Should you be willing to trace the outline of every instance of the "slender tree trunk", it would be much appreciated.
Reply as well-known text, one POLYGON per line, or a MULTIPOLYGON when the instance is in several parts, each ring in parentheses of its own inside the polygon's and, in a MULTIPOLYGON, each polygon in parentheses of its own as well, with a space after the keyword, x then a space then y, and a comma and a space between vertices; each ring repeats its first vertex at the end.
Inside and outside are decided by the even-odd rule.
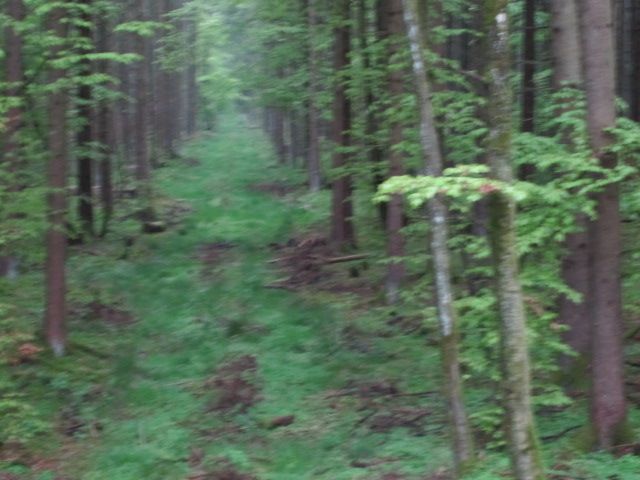
MULTIPOLYGON (((66 196, 67 182, 68 148, 67 113, 69 98, 65 87, 59 85, 49 96, 48 114, 49 118, 49 133, 48 142, 50 158, 48 164, 47 182, 48 188, 48 229, 46 237, 46 306, 44 324, 46 340, 56 356, 63 356, 66 346, 65 320, 66 316, 66 285, 65 268, 67 239, 65 230, 66 226, 67 200, 66 196)), ((59 38, 65 38, 67 33, 65 18, 66 10, 59 6, 49 13, 50 28, 59 38)), ((65 78, 66 72, 58 67, 51 67, 50 80, 53 85, 65 78)), ((57 59, 65 49, 64 45, 57 45, 52 48, 52 58, 57 59)))
MULTIPOLYGON (((366 85, 365 104, 367 113, 365 121, 365 132, 370 164, 373 170, 373 182, 376 190, 386 179, 384 142, 380 140, 381 122, 384 108, 376 100, 380 96, 375 89, 374 82, 366 85)), ((375 0, 375 36, 376 42, 384 41, 387 36, 387 24, 386 6, 384 0, 375 0)), ((364 58, 364 68, 368 71, 374 71, 386 68, 386 59, 367 51, 364 58)), ((378 207, 379 218, 382 226, 386 229, 389 204, 382 202, 378 207)), ((366 1, 362 0, 362 9, 366 10, 366 1)), ((366 31, 362 38, 366 42, 367 38, 366 31)), ((368 48, 368 44, 362 44, 364 48, 368 48)))
POLYGON ((633 68, 631 82, 632 86, 630 108, 631 118, 640 123, 640 2, 634 0, 633 13, 631 38, 632 52, 632 62, 633 68))
MULTIPOLYGON (((587 306, 589 269, 588 264, 588 253, 587 218, 580 215, 576 220, 578 231, 569 235, 565 243, 567 253, 562 263, 562 278, 568 286, 582 296, 582 302, 575 302, 565 296, 560 297, 558 321, 569 329, 563 333, 563 339, 581 358, 577 363, 574 357, 563 356, 561 363, 569 379, 576 378, 572 374, 575 367, 584 367, 590 350, 591 332, 587 306)), ((582 88, 582 82, 580 37, 577 4, 575 0, 553 0, 551 4, 551 13, 553 64, 553 88, 558 91, 564 87, 582 88)), ((570 147, 571 137, 570 132, 564 132, 563 141, 570 147)), ((559 115, 564 107, 560 106, 559 115)))
MULTIPOLYGON (((23 0, 7 0, 5 10, 9 21, 5 29, 5 42, 4 49, 6 57, 5 61, 6 81, 8 85, 5 95, 17 101, 21 96, 21 90, 24 79, 23 41, 22 36, 16 29, 16 24, 23 21, 25 14, 23 0)), ((19 143, 17 137, 23 122, 23 105, 16 105, 9 109, 7 113, 5 130, 3 137, 2 161, 10 172, 15 171, 18 158, 19 143)))
POLYGON ((525 0, 524 21, 523 62, 522 72, 523 76, 522 93, 522 120, 521 131, 533 133, 535 130, 535 111, 536 89, 535 83, 536 63, 536 0, 525 0))
POLYGON ((315 40, 318 28, 317 0, 308 0, 308 15, 309 37, 310 41, 308 46, 309 56, 309 92, 308 115, 308 131, 309 145, 307 157, 308 175, 309 188, 313 192, 319 191, 322 185, 320 161, 320 144, 319 113, 316 99, 319 92, 319 55, 315 40))
MULTIPOLYGON (((5 43, 4 47, 6 56, 5 62, 7 87, 6 96, 16 101, 21 98, 21 89, 24 79, 23 50, 23 41, 22 36, 17 30, 12 22, 18 23, 23 21, 25 12, 22 0, 7 0, 5 9, 9 22, 5 28, 5 43)), ((21 102, 8 110, 6 120, 5 131, 3 135, 2 157, 0 161, 5 172, 9 174, 9 179, 5 186, 9 193, 19 187, 17 178, 20 144, 18 136, 22 127, 23 117, 23 107, 21 102)), ((8 252, 0 248, 0 277, 12 277, 15 273, 17 260, 8 252)))
MULTIPOLYGON (((510 448, 514 479, 520 480, 536 480, 544 478, 534 423, 531 401, 531 378, 526 326, 526 316, 519 276, 519 260, 515 222, 516 212, 515 202, 511 196, 501 191, 496 191, 490 197, 490 236, 495 268, 501 327, 503 381, 503 400, 507 416, 506 420, 507 442, 510 448)), ((489 120, 488 157, 492 177, 503 182, 513 182, 511 160, 512 108, 513 102, 510 82, 509 19, 507 11, 508 0, 485 0, 485 11, 487 42, 490 47, 490 59, 487 71, 490 79, 488 105, 488 116, 489 120)))
MULTIPOLYGON (((343 170, 348 164, 349 155, 343 150, 351 145, 351 104, 347 90, 347 81, 344 77, 345 71, 350 65, 350 50, 351 38, 349 22, 350 16, 350 4, 348 0, 335 0, 338 23, 334 31, 335 44, 334 49, 334 70, 336 77, 334 90, 333 115, 333 137, 335 148, 332 165, 335 170, 343 170)), ((331 238, 334 244, 341 248, 348 248, 355 245, 355 230, 353 224, 353 209, 352 198, 353 188, 351 174, 339 172, 333 180, 332 191, 332 229, 331 238)))
MULTIPOLYGON (((77 142, 79 153, 77 160, 78 206, 78 216, 83 237, 92 237, 94 233, 93 182, 93 164, 91 148, 93 139, 92 130, 92 116, 93 108, 92 89, 88 82, 83 82, 78 89, 78 113, 83 122, 77 134, 77 142)), ((79 28, 79 33, 85 43, 80 50, 79 54, 86 55, 92 52, 93 38, 91 27, 92 19, 90 12, 93 0, 80 0, 79 4, 82 9, 81 18, 82 22, 79 28)), ((92 76, 92 61, 85 57, 81 62, 81 75, 86 78, 92 76)))
MULTIPOLYGON (((152 206, 151 179, 150 136, 149 126, 150 118, 150 107, 149 103, 150 87, 149 71, 147 61, 147 38, 138 34, 135 38, 136 51, 143 59, 136 64, 135 79, 136 102, 135 107, 135 135, 134 139, 136 191, 138 198, 142 204, 140 211, 140 220, 144 223, 152 221, 154 217, 152 206)), ((147 0, 137 0, 137 12, 139 21, 145 21, 147 17, 147 0)))
MULTIPOLYGON (((448 212, 442 196, 437 196, 429 201, 428 208, 431 230, 431 252, 433 257, 436 285, 438 313, 442 338, 443 366, 445 374, 445 385, 451 421, 451 433, 454 457, 454 468, 456 476, 463 475, 465 468, 474 460, 474 451, 471 431, 463 401, 463 384, 459 360, 459 340, 455 309, 453 304, 454 298, 451 277, 450 254, 448 247, 448 212)), ((407 32, 411 50, 414 74, 416 81, 420 111, 420 135, 424 157, 424 174, 435 177, 442 175, 444 161, 435 124, 435 119, 431 102, 431 92, 422 50, 424 42, 418 21, 416 0, 403 0, 402 4, 407 32)))
POLYGON ((273 112, 274 114, 273 142, 276 150, 276 153, 279 163, 283 165, 286 164, 287 158, 287 149, 285 135, 285 113, 282 107, 275 107, 273 112))
MULTIPOLYGON (((112 161, 116 146, 116 119, 113 102, 102 101, 98 107, 98 116, 97 139, 101 146, 101 155, 99 164, 100 196, 102 211, 101 227, 99 232, 100 236, 104 236, 108 233, 109 224, 113 216, 114 206, 112 172, 112 161)), ((105 53, 111 51, 111 44, 109 30, 109 21, 106 17, 96 18, 97 30, 97 47, 100 52, 105 53)), ((110 63, 103 61, 99 63, 99 73, 116 77, 115 69, 110 63)))
MULTIPOLYGON (((597 203, 596 218, 589 226, 590 257, 589 306, 592 329, 592 374, 591 419, 598 447, 606 449, 618 443, 625 434, 627 409, 624 388, 623 365, 623 332, 620 275, 621 227, 619 208, 619 186, 612 183, 594 197, 597 203)), ((615 168, 616 158, 604 151, 612 143, 612 136, 605 130, 614 126, 616 122, 615 99, 615 56, 612 7, 610 2, 598 0, 581 0, 579 4, 581 13, 581 31, 584 79, 587 102, 587 125, 592 149, 604 168, 615 168)))
MULTIPOLYGON (((387 239, 387 255, 393 259, 388 265, 385 288, 388 303, 395 304, 399 300, 401 284, 405 276, 405 265, 401 259, 405 253, 405 240, 401 231, 403 227, 404 204, 402 195, 397 194, 392 196, 388 204, 386 221, 387 239)), ((391 111, 390 128, 389 167, 388 177, 403 175, 404 171, 404 165, 403 154, 399 148, 404 138, 402 122, 398 118, 398 113, 402 108, 402 103, 404 72, 394 67, 390 69, 387 80, 390 99, 390 107, 391 111)), ((402 0, 383 0, 385 7, 385 23, 389 39, 388 56, 391 63, 397 60, 397 56, 404 44, 399 44, 399 40, 404 33, 403 12, 402 0)))
POLYGON ((197 28, 198 24, 195 16, 195 12, 191 12, 189 18, 186 22, 187 33, 186 34, 189 48, 191 52, 189 58, 189 63, 186 70, 187 82, 186 88, 187 94, 187 107, 186 130, 187 135, 191 136, 195 134, 197 130, 198 106, 198 95, 199 97, 197 78, 197 64, 198 60, 197 55, 198 31, 197 28))

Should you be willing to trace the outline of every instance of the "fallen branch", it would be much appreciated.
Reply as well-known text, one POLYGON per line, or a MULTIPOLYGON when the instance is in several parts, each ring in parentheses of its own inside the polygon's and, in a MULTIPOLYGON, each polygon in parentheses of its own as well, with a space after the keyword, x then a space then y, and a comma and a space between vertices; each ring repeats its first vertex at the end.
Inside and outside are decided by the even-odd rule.
POLYGON ((280 283, 271 283, 273 284, 268 284, 264 285, 264 288, 269 289, 274 289, 291 291, 295 291, 295 289, 293 286, 280 283))
POLYGON ((582 428, 582 425, 578 425, 570 427, 569 427, 557 433, 541 437, 541 440, 546 441, 553 441, 558 439, 571 432, 579 429, 582 428))
POLYGON ((354 261, 363 260, 369 258, 369 254, 360 254, 358 255, 353 255, 338 257, 324 259, 323 263, 330 264, 344 263, 354 261))

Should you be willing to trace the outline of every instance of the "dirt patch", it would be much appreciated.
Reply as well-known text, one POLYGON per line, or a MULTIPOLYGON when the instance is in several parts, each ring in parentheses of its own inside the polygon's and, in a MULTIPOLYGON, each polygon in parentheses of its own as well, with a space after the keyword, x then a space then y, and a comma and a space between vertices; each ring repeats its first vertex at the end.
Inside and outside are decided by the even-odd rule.
POLYGON ((88 318, 99 320, 109 325, 118 327, 129 326, 135 323, 135 317, 129 312, 123 309, 113 305, 108 305, 97 301, 93 301, 86 305, 88 318))
POLYGON ((426 434, 427 419, 432 416, 432 410, 424 405, 425 398, 437 393, 432 391, 409 393, 401 391, 394 381, 380 380, 379 381, 351 382, 343 389, 329 392, 326 397, 330 402, 331 408, 338 409, 342 408, 341 404, 344 398, 357 399, 359 404, 357 410, 365 412, 363 417, 357 421, 356 427, 363 426, 376 433, 387 433, 398 428, 408 429, 414 436, 421 436, 426 434))
MULTIPOLYGON (((343 255, 333 249, 325 235, 311 233, 300 237, 291 239, 283 244, 274 244, 270 245, 275 252, 275 258, 269 262, 277 266, 288 276, 269 285, 266 287, 282 289, 296 290, 311 286, 330 292, 341 293, 350 292, 366 294, 372 291, 365 292, 359 287, 350 282, 338 281, 337 271, 329 267, 339 264, 349 263, 353 265, 358 261, 365 260, 368 256, 363 254, 349 255, 343 255)), ((350 270, 351 278, 358 275, 352 275, 350 270)))
POLYGON ((220 366, 217 370, 215 376, 206 382, 206 387, 213 390, 215 399, 206 407, 209 412, 214 411, 230 414, 237 413, 244 413, 260 400, 260 389, 257 383, 257 373, 258 365, 255 356, 245 355, 229 361, 220 366))
POLYGON ((204 469, 200 469, 187 477, 187 480, 257 480, 257 477, 246 473, 243 473, 236 469, 227 459, 216 462, 216 464, 209 468, 204 469))
POLYGON ((6 473, 0 472, 0 480, 20 480, 25 477, 22 477, 15 474, 10 473, 6 473))
POLYGON ((386 433, 398 428, 408 428, 415 436, 421 436, 425 434, 425 420, 432 413, 429 409, 418 407, 394 407, 379 413, 372 415, 366 422, 371 431, 378 433, 386 433))
POLYGON ((300 188, 294 185, 277 182, 271 183, 261 183, 253 184, 249 186, 249 190, 256 192, 271 194, 279 197, 283 197, 296 191, 300 188))
POLYGON ((192 205, 186 201, 172 199, 170 200, 166 200, 161 203, 159 209, 159 217, 166 226, 168 228, 172 228, 181 224, 193 211, 192 205))
POLYGON ((230 467, 210 472, 195 473, 186 478, 189 480, 256 480, 258 479, 254 476, 242 473, 230 467))
POLYGON ((232 243, 221 241, 219 242, 214 242, 202 245, 198 248, 196 257, 202 263, 202 272, 203 276, 208 277, 212 276, 217 266, 227 258, 230 251, 235 247, 232 243))

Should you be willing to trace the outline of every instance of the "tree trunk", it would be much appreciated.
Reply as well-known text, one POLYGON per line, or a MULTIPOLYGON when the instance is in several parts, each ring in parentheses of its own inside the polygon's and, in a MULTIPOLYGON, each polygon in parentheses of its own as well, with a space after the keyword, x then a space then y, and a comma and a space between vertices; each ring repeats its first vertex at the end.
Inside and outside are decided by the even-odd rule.
MULTIPOLYGON (((519 276, 519 260, 515 222, 516 212, 515 202, 511 196, 501 191, 496 191, 490 197, 490 239, 494 260, 501 328, 503 383, 503 401, 506 412, 507 441, 510 451, 514 478, 518 480, 536 480, 544 478, 536 435, 531 402, 531 378, 526 326, 526 316, 519 276)), ((508 0, 485 0, 485 28, 490 59, 487 70, 490 79, 488 104, 489 134, 487 148, 492 178, 509 183, 513 181, 511 161, 512 108, 513 102, 510 81, 509 20, 507 10, 508 0)))
MULTIPOLYGON (((387 241, 387 254, 392 259, 387 268, 387 276, 385 285, 388 304, 395 304, 399 300, 401 284, 405 276, 405 265, 401 259, 405 253, 405 240, 401 231, 403 227, 404 202, 401 193, 392 196, 388 204, 386 221, 387 241)), ((404 139, 403 126, 397 115, 402 109, 402 103, 404 71, 396 68, 390 68, 387 77, 391 111, 390 123, 389 168, 387 177, 398 176, 404 174, 404 161, 400 146, 404 139)), ((399 39, 404 33, 402 0, 382 0, 384 4, 384 22, 389 41, 388 54, 391 63, 393 63, 404 44, 399 44, 399 39)))
MULTIPOLYGON (((65 320, 66 316, 66 286, 65 267, 67 239, 65 230, 66 226, 67 200, 66 196, 67 182, 68 150, 67 113, 69 99, 65 86, 58 85, 49 96, 48 112, 49 118, 49 135, 48 140, 49 156, 47 179, 48 193, 47 197, 48 213, 48 229, 46 237, 46 305, 44 327, 46 340, 56 356, 63 356, 66 346, 65 320)), ((65 19, 66 10, 59 6, 49 13, 50 29, 60 38, 66 38, 67 30, 65 19)), ((67 71, 52 66, 50 74, 50 82, 54 84, 64 79, 67 71)), ((64 49, 65 45, 54 45, 51 52, 53 59, 59 58, 64 49)))
POLYGON ((631 50, 633 68, 632 72, 631 81, 632 88, 631 89, 630 112, 631 118, 640 123, 640 2, 634 0, 633 9, 631 40, 632 52, 631 50))
MULTIPOLYGON (((7 87, 6 96, 16 100, 21 99, 21 89, 24 79, 23 50, 23 42, 22 35, 17 31, 16 26, 13 22, 18 23, 23 21, 25 12, 22 0, 7 0, 5 9, 9 22, 5 28, 5 50, 6 58, 5 62, 7 87)), ((10 108, 7 113, 5 129, 3 136, 2 159, 2 170, 9 174, 9 179, 5 185, 8 193, 20 187, 16 177, 18 166, 20 145, 18 137, 23 121, 23 107, 21 103, 10 108)), ((15 275, 16 260, 11 253, 3 248, 0 251, 0 277, 10 277, 15 275)))
MULTIPOLYGON (((109 226, 114 210, 113 186, 112 177, 112 160, 116 147, 116 119, 113 103, 102 100, 98 107, 97 141, 101 144, 101 155, 99 165, 100 198, 102 207, 102 214, 101 225, 99 234, 103 237, 107 234, 109 226)), ((99 52, 104 53, 112 51, 109 29, 109 21, 106 17, 96 18, 97 30, 97 47, 99 52)), ((115 69, 110 62, 103 61, 99 62, 99 73, 116 77, 115 69)))
MULTIPOLYGON (((624 390, 622 336, 623 332, 620 275, 621 227, 619 208, 619 186, 612 183, 594 197, 597 203, 596 219, 589 226, 590 253, 589 306, 592 329, 592 374, 591 419, 598 448, 607 449, 621 441, 625 433, 627 409, 624 390)), ((581 0, 581 34, 583 54, 583 67, 587 106, 587 125, 591 148, 604 168, 615 168, 616 158, 604 152, 611 143, 613 138, 606 130, 616 124, 615 97, 615 56, 612 7, 610 2, 598 0, 581 0)))
POLYGON ((535 83, 536 63, 536 0, 525 0, 524 21, 523 62, 522 71, 523 76, 522 93, 522 120, 521 131, 533 133, 535 130, 535 111, 536 89, 535 83))
POLYGON ((317 33, 318 27, 318 16, 316 0, 308 0, 308 15, 309 37, 310 41, 308 46, 309 56, 309 90, 308 113, 308 131, 309 145, 307 157, 308 175, 309 188, 313 192, 319 191, 322 185, 320 161, 320 142, 319 119, 319 113, 316 99, 319 92, 319 54, 314 39, 317 33))
MULTIPOLYGON (((442 196, 437 196, 429 201, 428 208, 431 230, 431 250, 435 270, 438 314, 442 338, 442 352, 446 391, 451 421, 451 431, 454 459, 454 468, 456 476, 463 475, 465 468, 474 460, 474 451, 471 431, 464 406, 462 376, 460 371, 459 354, 459 341, 451 277, 450 254, 448 247, 448 212, 442 196)), ((424 42, 418 21, 416 0, 403 0, 402 7, 412 56, 414 76, 416 81, 420 111, 420 135, 424 157, 424 174, 435 177, 442 175, 444 161, 435 124, 435 119, 431 102, 431 92, 422 50, 424 42)))
POLYGON ((197 129, 198 107, 198 99, 197 64, 198 60, 197 55, 198 31, 197 29, 198 25, 195 15, 193 11, 186 22, 186 36, 191 53, 189 57, 189 63, 186 70, 187 82, 186 88, 187 98, 187 106, 186 133, 189 137, 194 135, 197 129))
MULTIPOLYGON (((563 340, 581 357, 577 363, 574 357, 564 356, 560 362, 569 380, 576 378, 573 374, 574 368, 584 366, 590 350, 591 336, 587 305, 589 269, 588 264, 588 247, 587 220, 583 215, 576 219, 578 231, 569 235, 565 243, 567 253, 561 265, 562 277, 567 285, 582 296, 582 301, 577 303, 563 295, 560 299, 558 321, 569 329, 563 333, 563 340)), ((575 0, 553 0, 551 7, 553 66, 552 87, 557 91, 565 87, 582 88, 581 55, 578 12, 575 0)), ((563 132, 563 141, 570 147, 571 137, 570 132, 563 132)), ((560 106, 559 115, 564 107, 560 106)))
MULTIPOLYGON (((333 137, 335 150, 333 156, 332 167, 336 170, 343 170, 348 164, 349 155, 343 150, 351 145, 351 105, 347 90, 347 80, 343 77, 350 64, 350 48, 351 38, 349 22, 350 16, 350 2, 346 0, 336 0, 337 25, 334 30, 335 43, 334 48, 334 70, 336 77, 334 90, 333 113, 333 137)), ((332 229, 331 238, 333 243, 340 248, 347 248, 355 246, 355 232, 352 219, 353 213, 352 195, 353 191, 351 174, 341 171, 334 177, 332 188, 332 229)))
MULTIPOLYGON (((82 237, 92 237, 94 233, 93 182, 93 162, 91 149, 93 140, 92 129, 92 118, 93 108, 92 89, 88 82, 85 82, 78 87, 78 115, 82 120, 82 124, 77 134, 77 144, 79 152, 77 159, 78 207, 78 215, 82 237)), ((92 5, 92 0, 80 0, 79 4, 82 9, 81 18, 82 22, 79 28, 79 34, 86 44, 78 50, 80 55, 88 55, 93 50, 92 19, 90 12, 92 5)), ((80 67, 82 76, 88 79, 92 74, 92 63, 90 59, 83 58, 80 67)))
MULTIPOLYGON (((149 103, 150 85, 149 71, 147 61, 147 39, 141 35, 136 35, 135 39, 136 51, 142 58, 136 65, 135 72, 135 90, 136 94, 135 117, 135 132, 134 137, 136 192, 141 203, 140 220, 144 223, 151 222, 154 218, 152 203, 151 178, 150 137, 149 126, 150 118, 149 111, 150 107, 149 103)), ((137 0, 137 13, 139 21, 145 21, 147 17, 147 0, 137 0)))

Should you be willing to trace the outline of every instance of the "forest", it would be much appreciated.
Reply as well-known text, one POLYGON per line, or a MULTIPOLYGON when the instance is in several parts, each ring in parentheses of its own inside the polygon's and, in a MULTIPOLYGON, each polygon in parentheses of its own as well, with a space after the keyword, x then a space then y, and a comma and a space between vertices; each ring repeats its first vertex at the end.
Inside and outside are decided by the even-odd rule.
POLYGON ((0 480, 640 480, 640 0, 3 0, 0 4, 0 408, 0 480))

